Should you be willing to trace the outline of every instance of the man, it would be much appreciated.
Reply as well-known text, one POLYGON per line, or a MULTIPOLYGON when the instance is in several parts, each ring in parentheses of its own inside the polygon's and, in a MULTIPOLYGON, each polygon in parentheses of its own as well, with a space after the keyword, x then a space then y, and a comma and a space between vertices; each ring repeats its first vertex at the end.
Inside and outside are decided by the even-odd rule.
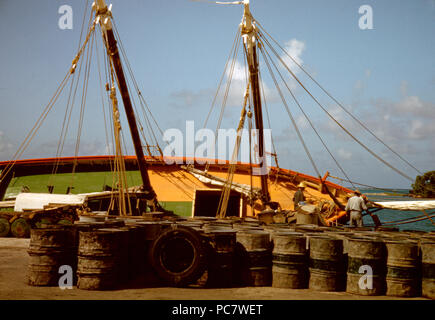
POLYGON ((305 184, 303 182, 298 185, 298 189, 294 195, 293 200, 294 204, 294 208, 296 211, 299 207, 299 203, 305 201, 305 197, 303 193, 303 192, 305 188, 305 184))
POLYGON ((355 223, 355 226, 361 227, 363 226, 362 211, 367 209, 364 199, 361 197, 361 193, 358 189, 354 191, 354 196, 349 199, 345 208, 345 209, 348 214, 350 213, 350 226, 353 226, 355 223))

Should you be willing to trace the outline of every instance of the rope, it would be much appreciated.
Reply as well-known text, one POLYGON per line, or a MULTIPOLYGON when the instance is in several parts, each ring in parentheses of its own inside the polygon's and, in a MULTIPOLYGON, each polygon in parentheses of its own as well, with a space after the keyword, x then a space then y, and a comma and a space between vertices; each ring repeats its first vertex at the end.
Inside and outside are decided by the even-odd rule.
POLYGON ((287 112, 290 118, 294 128, 301 143, 314 169, 319 177, 320 177, 320 173, 315 163, 301 134, 294 118, 291 112, 279 86, 275 76, 273 73, 268 60, 263 50, 263 46, 260 46, 260 50, 263 56, 263 58, 271 75, 273 80, 276 87, 287 112))
POLYGON ((240 25, 236 31, 236 35, 234 39, 233 44, 228 57, 225 64, 224 70, 222 74, 214 97, 209 111, 203 126, 204 129, 206 127, 210 116, 214 108, 222 83, 223 80, 225 76, 231 57, 239 42, 240 34, 240 25))
MULTIPOLYGON (((312 122, 303 109, 300 104, 296 97, 284 79, 281 73, 275 63, 274 63, 266 49, 263 49, 266 53, 285 86, 290 93, 293 99, 300 110, 321 142, 324 147, 335 163, 342 173, 350 180, 348 176, 342 167, 336 159, 314 126, 312 122)), ((355 188, 356 187, 352 184, 353 188, 355 188)))
POLYGON ((422 172, 405 159, 399 154, 384 142, 378 137, 366 126, 359 120, 349 111, 322 86, 292 57, 288 53, 261 25, 258 21, 254 20, 258 25, 270 38, 300 69, 329 97, 343 110, 357 122, 361 126, 367 131, 375 138, 393 153, 397 156, 404 162, 419 173, 422 174, 422 172))
POLYGON ((344 179, 330 175, 329 176, 329 177, 335 179, 345 182, 347 182, 358 185, 371 188, 374 189, 385 191, 395 191, 398 189, 388 188, 382 188, 369 185, 360 183, 359 182, 351 181, 347 179, 344 179))
POLYGON ((411 218, 414 220, 404 219, 405 220, 400 220, 389 222, 384 222, 383 225, 387 224, 388 225, 399 225, 403 224, 412 223, 416 222, 430 219, 434 217, 435 217, 435 214, 434 214, 430 216, 425 216, 424 214, 423 216, 416 218, 418 217, 411 218))
MULTIPOLYGON (((150 121, 147 115, 147 111, 162 136, 163 136, 163 132, 158 123, 154 117, 140 90, 134 75, 123 44, 120 36, 119 35, 117 27, 115 21, 113 22, 115 33, 119 41, 119 46, 121 50, 121 53, 124 59, 129 73, 134 86, 138 95, 140 104, 147 129, 150 134, 154 140, 154 144, 161 156, 163 156, 163 153, 159 145, 150 121)), ((143 127, 139 119, 142 136, 146 139, 143 131, 143 127)), ((151 157, 152 155, 149 149, 150 146, 147 142, 148 152, 151 157)), ((136 104, 134 102, 134 106, 136 110, 136 104)), ((137 110, 135 111, 139 114, 137 110)))
POLYGON ((411 181, 415 181, 414 180, 405 174, 377 155, 370 149, 366 146, 358 139, 353 135, 341 124, 327 111, 324 107, 311 93, 301 82, 291 70, 283 63, 283 64, 292 76, 299 84, 309 95, 316 103, 334 122, 344 131, 356 142, 361 146, 368 152, 377 159, 393 170, 397 173, 401 175, 411 181))
MULTIPOLYGON (((228 97, 234 72, 235 66, 235 64, 237 60, 238 52, 237 48, 240 42, 242 36, 238 36, 236 39, 236 43, 233 47, 234 51, 232 53, 229 58, 233 57, 232 58, 227 81, 223 99, 222 101, 221 108, 218 121, 216 126, 215 133, 215 139, 214 144, 215 146, 217 141, 218 135, 218 131, 221 126, 222 121, 228 97)), ((207 163, 205 167, 205 168, 206 173, 209 169, 211 163, 207 163)), ((214 103, 213 101, 212 108, 214 107, 214 103)))

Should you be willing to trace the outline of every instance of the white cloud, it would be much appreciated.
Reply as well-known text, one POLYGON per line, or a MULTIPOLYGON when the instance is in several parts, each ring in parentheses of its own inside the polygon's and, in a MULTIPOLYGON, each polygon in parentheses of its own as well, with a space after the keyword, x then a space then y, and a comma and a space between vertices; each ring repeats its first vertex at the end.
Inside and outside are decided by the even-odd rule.
POLYGON ((284 48, 288 54, 288 55, 282 54, 281 58, 284 62, 295 74, 299 72, 300 68, 296 65, 295 60, 299 65, 303 65, 303 61, 301 57, 303 52, 305 49, 305 42, 297 40, 298 39, 290 39, 292 40, 286 42, 284 48), (293 60, 288 56, 289 54, 293 59, 293 60))
POLYGON ((342 148, 341 147, 338 151, 338 155, 343 159, 346 160, 350 160, 352 157, 352 152, 345 150, 342 148))

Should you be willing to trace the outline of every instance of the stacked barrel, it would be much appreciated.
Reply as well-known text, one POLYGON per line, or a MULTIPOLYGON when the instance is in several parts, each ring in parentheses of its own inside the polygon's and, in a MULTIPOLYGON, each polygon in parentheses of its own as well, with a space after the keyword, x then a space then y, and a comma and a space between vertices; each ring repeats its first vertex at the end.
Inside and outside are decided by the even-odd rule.
POLYGON ((373 296, 384 294, 385 270, 385 246, 383 241, 379 239, 374 239, 359 237, 353 237, 349 239, 347 249, 348 260, 347 267, 347 278, 346 291, 353 294, 373 296))
POLYGON ((238 260, 237 264, 239 268, 238 273, 242 285, 251 286, 270 286, 272 281, 271 266, 271 247, 270 236, 268 232, 260 230, 245 229, 237 232, 237 254, 238 260))
POLYGON ((77 287, 81 289, 94 290, 105 290, 118 288, 122 282, 124 275, 127 257, 126 256, 126 248, 128 248, 128 231, 114 228, 103 228, 101 229, 86 231, 80 231, 79 241, 78 264, 78 280, 77 287))
POLYGON ((57 227, 34 229, 31 230, 30 244, 28 252, 30 259, 28 270, 28 281, 29 285, 38 286, 57 286, 62 266, 69 266, 74 275, 76 269, 77 247, 77 243, 76 230, 73 228, 57 226, 57 227))
POLYGON ((432 299, 435 299, 435 239, 434 238, 430 239, 424 239, 421 244, 422 260, 421 258, 422 264, 422 296, 432 299))
POLYGON ((306 239, 302 233, 286 232, 281 231, 274 234, 273 236, 272 269, 272 286, 281 288, 302 289, 307 287, 308 277, 309 276, 307 262, 307 258, 306 239))
POLYGON ((420 266, 418 242, 406 240, 386 240, 387 254, 387 268, 386 283, 387 287, 386 291, 386 295, 390 296, 413 297, 418 296, 420 291, 421 278, 420 277, 420 266))
POLYGON ((222 228, 214 229, 209 229, 205 232, 205 236, 209 239, 210 243, 208 258, 207 281, 206 286, 215 288, 220 287, 230 287, 234 286, 234 254, 236 242, 236 234, 235 230, 222 228))
POLYGON ((309 288, 318 291, 341 291, 344 287, 344 272, 343 241, 332 237, 324 236, 315 236, 310 238, 309 243, 310 256, 309 261, 309 269, 310 273, 309 284, 309 288))
POLYGON ((242 286, 269 286, 292 289, 309 289, 319 291, 345 291, 352 294, 371 296, 383 295, 405 297, 422 296, 435 299, 435 239, 433 233, 411 231, 401 232, 391 228, 383 228, 375 231, 371 228, 320 227, 313 225, 296 225, 278 224, 262 225, 256 220, 219 219, 207 217, 197 217, 193 219, 146 221, 140 218, 108 219, 101 221, 83 221, 71 226, 47 226, 32 230, 30 244, 29 285, 57 285, 60 277, 59 270, 62 265, 71 266, 79 289, 96 290, 114 289, 124 287, 157 285, 184 286, 198 284, 212 288, 242 286))

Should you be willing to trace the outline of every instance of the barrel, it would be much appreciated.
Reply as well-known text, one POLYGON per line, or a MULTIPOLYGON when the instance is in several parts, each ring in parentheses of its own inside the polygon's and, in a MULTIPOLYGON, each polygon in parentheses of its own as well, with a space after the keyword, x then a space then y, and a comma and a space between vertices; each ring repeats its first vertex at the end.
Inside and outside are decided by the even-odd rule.
POLYGON ((272 286, 280 288, 302 289, 308 287, 308 259, 306 245, 306 239, 301 233, 289 232, 277 232, 273 234, 272 271, 272 286))
POLYGON ((422 262, 422 296, 432 299, 435 299, 435 239, 433 240, 424 240, 421 244, 421 250, 422 254, 421 258, 422 262))
POLYGON ((125 227, 119 228, 124 230, 124 229, 129 231, 128 236, 128 247, 126 248, 127 254, 127 263, 124 264, 125 271, 121 277, 121 279, 129 281, 129 284, 135 286, 138 279, 143 279, 144 272, 146 260, 145 230, 145 226, 135 223, 126 223, 125 227))
POLYGON ((380 239, 362 238, 354 237, 348 239, 347 250, 347 271, 346 292, 354 294, 370 296, 381 295, 385 292, 385 277, 386 259, 385 243, 380 239))
POLYGON ((74 227, 59 227, 55 228, 51 228, 31 229, 30 242, 28 252, 30 259, 28 269, 28 284, 34 286, 57 286, 60 278, 59 269, 62 265, 67 265, 71 267, 73 272, 73 284, 75 281, 75 276, 77 252, 76 231, 74 227))
POLYGON ((298 208, 298 209, 296 213, 296 223, 297 225, 302 224, 312 224, 317 225, 318 223, 318 210, 316 206, 309 204, 305 204, 298 208))
POLYGON ((205 236, 209 241, 210 247, 209 247, 207 271, 207 279, 206 286, 216 288, 226 288, 234 286, 234 254, 236 243, 236 230, 218 228, 214 230, 210 228, 205 231, 205 236))
POLYGON ((246 286, 270 286, 272 278, 271 269, 271 245, 269 233, 261 230, 248 230, 238 231, 236 235, 237 242, 236 247, 236 254, 237 260, 236 262, 238 267, 237 271, 238 277, 241 281, 240 284, 246 286))
POLYGON ((386 240, 387 256, 387 269, 386 282, 387 286, 386 295, 389 296, 412 297, 419 295, 421 282, 420 278, 419 257, 418 243, 414 241, 402 240, 386 240))
POLYGON ((27 219, 23 218, 17 218, 19 219, 14 220, 11 225, 11 233, 14 237, 23 238, 29 238, 30 234, 30 229, 31 231, 30 225, 27 219))
POLYGON ((345 284, 345 276, 343 252, 343 240, 325 236, 312 236, 309 241, 310 258, 309 259, 309 269, 310 273, 309 282, 309 288, 318 291, 343 291, 345 284))
POLYGON ((0 218, 0 237, 4 237, 8 236, 8 235, 10 231, 10 225, 8 219, 1 217, 0 218))
POLYGON ((78 265, 77 271, 78 277, 77 287, 80 289, 93 290, 102 290, 118 288, 122 284, 121 279, 121 274, 124 265, 127 258, 125 254, 128 246, 128 231, 114 228, 104 228, 88 231, 79 231, 78 265))

